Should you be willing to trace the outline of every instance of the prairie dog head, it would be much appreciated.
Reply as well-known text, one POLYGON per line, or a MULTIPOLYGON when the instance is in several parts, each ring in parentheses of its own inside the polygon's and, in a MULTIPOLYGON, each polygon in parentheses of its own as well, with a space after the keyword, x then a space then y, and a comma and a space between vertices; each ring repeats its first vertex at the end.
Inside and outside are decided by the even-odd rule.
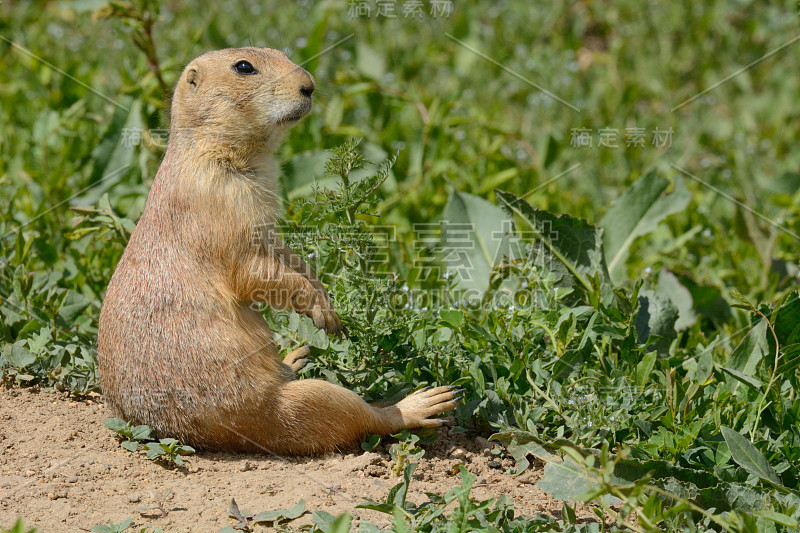
POLYGON ((315 83, 311 74, 289 60, 283 52, 271 49, 250 47, 209 52, 193 60, 183 71, 173 97, 171 120, 171 137, 181 143, 190 142, 192 149, 213 153, 234 159, 274 152, 285 131, 311 111, 315 83))

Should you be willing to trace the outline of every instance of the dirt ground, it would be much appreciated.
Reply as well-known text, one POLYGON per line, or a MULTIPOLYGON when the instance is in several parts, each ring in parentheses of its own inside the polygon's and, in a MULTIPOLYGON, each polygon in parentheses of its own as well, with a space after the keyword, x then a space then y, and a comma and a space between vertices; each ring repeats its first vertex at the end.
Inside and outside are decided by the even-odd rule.
MULTIPOLYGON (((170 532, 215 532, 234 522, 227 511, 233 497, 241 509, 256 512, 290 507, 303 498, 309 511, 323 510, 336 515, 346 510, 355 514, 354 526, 362 518, 382 527, 389 526, 388 515, 353 508, 367 497, 381 501, 399 480, 391 475, 391 460, 385 447, 369 453, 330 454, 314 458, 287 458, 265 455, 220 453, 199 453, 186 457, 183 468, 166 467, 122 448, 114 434, 102 424, 111 415, 99 398, 77 401, 57 392, 33 389, 8 389, 0 386, 0 526, 10 527, 21 516, 27 527, 37 527, 40 533, 86 531, 98 524, 133 519, 132 531, 147 526, 170 532), (153 507, 166 491, 172 490, 163 507, 166 515, 153 507)), ((513 501, 517 514, 549 513, 558 516, 562 505, 533 485, 542 474, 537 467, 516 477, 505 473, 513 464, 510 459, 497 460, 490 450, 493 443, 476 436, 460 435, 443 428, 437 441, 426 448, 413 480, 408 499, 418 504, 426 501, 425 491, 442 494, 459 483, 457 464, 461 464, 478 477, 472 495, 480 500, 506 493, 513 501)), ((310 522, 310 514, 292 522, 295 527, 310 522)))

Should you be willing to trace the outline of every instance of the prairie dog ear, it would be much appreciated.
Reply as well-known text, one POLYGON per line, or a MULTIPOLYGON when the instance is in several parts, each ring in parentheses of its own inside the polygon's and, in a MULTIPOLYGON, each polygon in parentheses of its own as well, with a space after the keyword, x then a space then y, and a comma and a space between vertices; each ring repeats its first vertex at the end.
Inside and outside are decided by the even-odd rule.
POLYGON ((187 69, 186 76, 186 82, 189 86, 192 91, 196 90, 199 86, 201 82, 200 74, 198 68, 195 66, 191 66, 187 69))

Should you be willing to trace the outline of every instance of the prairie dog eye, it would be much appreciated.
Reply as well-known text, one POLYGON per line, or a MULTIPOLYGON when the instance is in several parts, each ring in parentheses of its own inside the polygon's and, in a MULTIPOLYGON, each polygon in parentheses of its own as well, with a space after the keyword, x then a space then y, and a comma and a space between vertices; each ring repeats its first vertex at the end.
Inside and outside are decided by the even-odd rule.
POLYGON ((252 64, 245 60, 240 60, 235 63, 232 68, 235 72, 239 74, 244 75, 256 74, 257 70, 253 66, 252 64))

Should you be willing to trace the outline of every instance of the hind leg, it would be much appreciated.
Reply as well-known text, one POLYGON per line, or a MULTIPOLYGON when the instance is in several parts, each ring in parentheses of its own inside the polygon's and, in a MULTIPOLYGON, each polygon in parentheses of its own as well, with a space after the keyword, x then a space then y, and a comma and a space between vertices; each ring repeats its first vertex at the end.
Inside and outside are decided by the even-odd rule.
POLYGON ((416 392, 396 404, 385 407, 371 406, 352 391, 321 380, 308 379, 284 383, 273 397, 274 403, 269 414, 268 432, 259 432, 256 447, 282 454, 311 454, 356 446, 367 432, 383 435, 397 433, 403 429, 419 427, 437 427, 445 422, 436 416, 454 409, 460 399, 461 390, 453 387, 441 387, 416 392))

